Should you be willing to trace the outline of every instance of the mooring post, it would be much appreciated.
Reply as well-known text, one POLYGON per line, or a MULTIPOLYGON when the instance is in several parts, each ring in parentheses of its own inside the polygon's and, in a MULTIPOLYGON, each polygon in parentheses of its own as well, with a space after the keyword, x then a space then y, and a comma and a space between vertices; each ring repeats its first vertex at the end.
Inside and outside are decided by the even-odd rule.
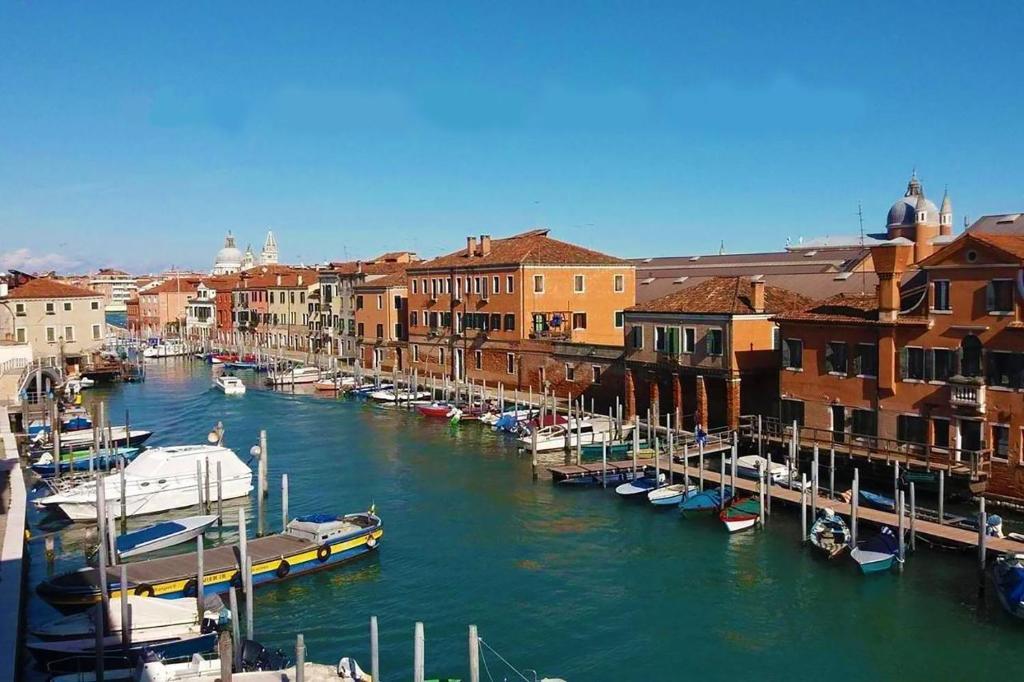
POLYGON ((127 533, 127 515, 126 488, 125 467, 123 458, 118 458, 117 463, 119 475, 120 511, 120 525, 121 533, 127 533))
POLYGON ((909 488, 910 512, 909 530, 910 534, 910 551, 913 552, 916 550, 916 506, 915 483, 910 481, 909 488))
POLYGON ((119 557, 116 548, 116 530, 115 515, 113 509, 108 509, 108 518, 106 523, 108 547, 108 560, 110 565, 114 565, 117 561, 119 557))
POLYGON ((253 591, 254 587, 253 583, 252 566, 252 562, 251 557, 246 557, 245 574, 246 626, 246 635, 247 639, 254 639, 253 591))
POLYGON ((247 537, 246 520, 244 508, 238 508, 238 515, 239 551, 239 571, 244 574, 247 557, 247 537))
POLYGON ((607 488, 607 466, 608 444, 608 432, 602 434, 602 488, 607 488))
POLYGON ((211 510, 211 480, 209 462, 209 458, 206 456, 204 466, 204 513, 208 515, 211 510))
POLYGON ((229 591, 229 607, 231 611, 231 626, 232 640, 234 644, 234 667, 240 667, 240 660, 242 647, 241 640, 241 623, 239 617, 237 590, 233 585, 229 591))
POLYGON ((105 528, 107 513, 105 495, 105 485, 96 485, 96 500, 99 548, 98 567, 100 599, 95 627, 96 633, 96 663, 97 679, 102 680, 104 669, 104 638, 109 610, 109 596, 107 588, 107 552, 105 540, 105 528))
POLYGON ((984 582, 984 573, 986 566, 987 517, 985 505, 985 499, 982 495, 979 499, 978 528, 978 557, 980 576, 983 586, 984 582))
POLYGON ((223 494, 222 475, 222 463, 218 460, 216 468, 216 474, 217 478, 216 482, 217 496, 217 505, 218 527, 223 527, 223 515, 222 498, 223 494))
POLYGON ((263 497, 267 497, 269 490, 269 483, 268 479, 269 467, 269 455, 267 438, 267 434, 266 430, 260 430, 260 459, 263 465, 263 473, 260 479, 260 483, 262 487, 260 491, 263 497))
MULTIPOLYGON (((720 458, 720 484, 719 488, 720 494, 720 507, 723 509, 727 501, 726 489, 727 485, 726 472, 725 453, 723 452, 720 458)), ((730 493, 735 494, 734 489, 730 493)))
POLYGON ((257 460, 258 470, 258 486, 256 498, 257 506, 257 537, 262 537, 264 534, 264 505, 263 496, 261 492, 262 484, 262 480, 265 474, 264 465, 262 457, 257 460))
POLYGON ((119 581, 120 593, 121 629, 121 637, 122 647, 127 654, 131 644, 131 626, 129 609, 130 605, 127 596, 127 566, 123 564, 120 567, 120 577, 119 581))
POLYGON ((196 499, 199 512, 201 513, 203 508, 203 497, 202 474, 202 465, 200 461, 196 460, 196 466, 195 470, 196 476, 196 493, 197 497, 196 499))
POLYGON ((896 512, 898 516, 898 545, 899 567, 899 572, 903 573, 903 566, 905 558, 905 534, 904 530, 905 526, 904 519, 904 491, 898 491, 896 512))
POLYGON ((813 449, 813 460, 811 480, 812 491, 811 492, 811 515, 812 523, 817 517, 818 480, 819 462, 819 446, 815 442, 813 449))
POLYGON ((893 498, 894 502, 898 497, 899 491, 899 462, 894 459, 893 466, 893 498))
MULTIPOLYGON (((758 413, 757 418, 757 446, 759 455, 763 456, 764 452, 763 443, 763 430, 762 415, 758 413)), ((768 469, 770 472, 770 465, 768 469)))
POLYGON ((370 616, 370 632, 371 666, 371 678, 374 680, 380 680, 379 659, 378 621, 376 616, 370 616))
POLYGON ((808 496, 806 474, 801 474, 801 511, 800 515, 801 523, 801 543, 805 543, 808 539, 807 526, 807 516, 808 496))
POLYGON ((854 473, 852 486, 851 513, 851 547, 857 547, 859 507, 859 469, 855 468, 854 473))
POLYGON ((835 448, 834 445, 830 447, 829 482, 829 498, 835 500, 835 448))
POLYGON ((289 521, 288 514, 288 495, 289 491, 288 476, 286 473, 282 475, 281 487, 282 485, 282 532, 286 529, 289 521))
POLYGON ((414 632, 414 682, 424 682, 424 660, 425 652, 424 627, 422 622, 416 622, 414 632))
MULTIPOLYGON (((231 682, 234 658, 233 651, 232 639, 228 631, 219 632, 217 649, 220 667, 220 678, 221 682, 231 682)), ((233 610, 232 615, 235 615, 233 610)))
POLYGON ((200 534, 196 538, 197 576, 196 593, 198 617, 197 621, 200 625, 203 623, 204 611, 204 580, 205 576, 204 559, 204 534, 200 534))
MULTIPOLYGON (((58 402, 55 400, 52 407, 51 422, 52 450, 52 454, 54 465, 54 478, 58 480, 61 476, 61 442, 60 419, 58 402)), ((74 471, 73 459, 69 458, 69 474, 74 471)), ((25 427, 27 431, 27 423, 25 427)))
POLYGON ((700 491, 704 491, 704 474, 705 470, 704 451, 703 443, 697 442, 699 459, 698 466, 699 464, 698 479, 699 477, 698 485, 700 491))
POLYGON ((730 473, 730 486, 735 496, 736 493, 736 481, 738 457, 738 444, 734 441, 731 446, 730 473))
POLYGON ((296 638, 295 652, 296 682, 304 682, 305 680, 304 670, 305 664, 305 654, 304 635, 300 632, 296 638))
POLYGON ((945 471, 940 469, 939 474, 938 512, 938 523, 943 526, 945 522, 944 506, 945 494, 945 471))
POLYGON ((478 633, 476 625, 469 625, 468 645, 470 676, 470 682, 480 682, 479 659, 479 654, 478 633))
POLYGON ((766 470, 762 461, 759 460, 757 464, 758 486, 759 516, 759 523, 762 528, 765 524, 765 499, 764 494, 765 472, 766 470))
POLYGON ((537 465, 538 467, 537 452, 537 441, 538 437, 537 432, 540 427, 532 429, 531 434, 532 476, 533 480, 537 480, 538 476, 537 465))

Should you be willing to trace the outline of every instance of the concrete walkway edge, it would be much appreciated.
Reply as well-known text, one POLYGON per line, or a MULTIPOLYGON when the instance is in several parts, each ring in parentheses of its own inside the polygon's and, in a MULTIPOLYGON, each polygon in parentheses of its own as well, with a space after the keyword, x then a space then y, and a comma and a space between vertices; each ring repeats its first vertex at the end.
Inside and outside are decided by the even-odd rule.
POLYGON ((25 531, 27 494, 23 475, 20 465, 15 438, 11 432, 6 408, 0 407, 0 438, 3 448, 4 459, 1 464, 9 469, 10 505, 7 511, 6 527, 0 552, 0 682, 16 680, 23 599, 25 531))

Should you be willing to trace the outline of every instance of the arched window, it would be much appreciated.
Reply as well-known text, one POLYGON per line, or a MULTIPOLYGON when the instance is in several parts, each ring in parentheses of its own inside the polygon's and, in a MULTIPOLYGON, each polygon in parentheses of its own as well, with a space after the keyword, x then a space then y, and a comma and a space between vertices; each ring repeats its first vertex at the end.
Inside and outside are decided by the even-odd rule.
POLYGON ((979 377, 982 373, 982 344, 976 335, 968 335, 961 341, 961 374, 968 377, 979 377))

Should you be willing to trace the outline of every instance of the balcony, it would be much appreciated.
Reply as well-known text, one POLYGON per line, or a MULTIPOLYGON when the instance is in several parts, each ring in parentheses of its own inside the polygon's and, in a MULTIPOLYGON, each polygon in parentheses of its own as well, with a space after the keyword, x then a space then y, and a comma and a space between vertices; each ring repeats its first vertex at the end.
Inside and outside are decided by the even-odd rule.
POLYGON ((543 312, 533 312, 529 319, 529 338, 534 339, 543 339, 568 341, 572 339, 572 312, 566 311, 547 311, 543 312))
POLYGON ((968 410, 979 413, 984 413, 986 406, 986 387, 979 379, 956 376, 949 379, 950 392, 950 403, 953 407, 968 410))

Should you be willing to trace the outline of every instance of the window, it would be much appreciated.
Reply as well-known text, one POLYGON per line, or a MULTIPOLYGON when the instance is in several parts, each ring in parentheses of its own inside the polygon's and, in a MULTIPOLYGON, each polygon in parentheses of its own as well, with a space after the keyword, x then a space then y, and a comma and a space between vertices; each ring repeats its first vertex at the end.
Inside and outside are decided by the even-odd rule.
POLYGON ((855 437, 860 436, 874 437, 877 436, 877 414, 874 410, 855 409, 851 409, 851 435, 855 437))
POLYGON ((630 331, 630 343, 633 348, 639 350, 644 348, 644 342, 643 327, 640 325, 634 325, 630 331))
POLYGON ((574 293, 584 293, 585 289, 585 280, 584 275, 580 274, 575 274, 573 281, 574 293))
POLYGON ((950 282, 947 280, 938 280, 933 283, 933 304, 932 309, 935 311, 946 312, 951 311, 950 294, 950 282))
POLYGON ((772 327, 772 350, 776 350, 776 351, 781 349, 781 329, 777 326, 772 327))
POLYGON ((428 287, 427 280, 426 278, 422 278, 421 281, 421 288, 423 295, 427 295, 429 291, 428 287))
POLYGON ((474 291, 475 294, 480 295, 482 292, 482 282, 481 277, 475 277, 473 281, 474 291))
POLYGON ((573 365, 566 363, 565 366, 565 381, 575 381, 575 369, 573 365))
POLYGON ((971 334, 964 337, 961 343, 961 352, 960 373, 969 377, 976 377, 981 376, 982 368, 982 345, 977 336, 971 334))
POLYGON ((1009 457, 1009 427, 1006 425, 992 425, 991 429, 992 435, 992 459, 1007 461, 1009 457))
POLYGON ((63 310, 66 312, 71 312, 72 310, 72 303, 69 301, 67 301, 63 303, 63 310))
POLYGON ((721 356, 723 353, 722 329, 708 329, 706 337, 706 351, 709 356, 721 356))
POLYGON ((462 277, 457 277, 455 283, 453 292, 456 299, 458 299, 463 290, 462 277))
POLYGON ((16 341, 19 343, 26 343, 26 329, 22 327, 16 328, 16 341))
POLYGON ((949 448, 950 420, 943 418, 933 418, 933 446, 940 448, 949 448))
POLYGON ((797 400, 782 399, 780 405, 780 413, 783 424, 791 425, 795 420, 800 427, 804 424, 804 402, 797 400))
POLYGON ((418 280, 413 279, 412 282, 412 292, 413 294, 417 294, 419 293, 418 280))
MULTIPOLYGON (((356 295, 356 309, 359 310, 363 308, 363 297, 362 295, 358 295, 357 297, 356 295)), ((270 301, 273 302, 273 300, 270 301)), ((272 292, 271 295, 272 297, 272 292)))
POLYGON ((950 349, 935 348, 930 350, 928 365, 926 367, 926 372, 930 379, 938 381, 945 381, 957 373, 956 365, 957 357, 956 352, 950 349))
POLYGON ((926 433, 927 427, 927 423, 925 419, 917 415, 897 415, 897 440, 901 442, 923 445, 927 443, 926 433))
POLYGON ((512 353, 506 353, 506 372, 511 375, 515 373, 515 355, 512 353))
POLYGON ((533 287, 534 293, 544 293, 544 275, 533 275, 533 287))
POLYGON ((1021 354, 1002 351, 990 351, 987 355, 987 383, 991 386, 997 386, 1011 388, 1018 388, 1022 387, 1021 375, 1024 370, 1024 358, 1021 354))
POLYGON ((360 322, 358 323, 357 324, 357 336, 362 337, 364 336, 364 323, 360 322))
POLYGON ((655 350, 659 352, 666 352, 667 348, 667 331, 666 327, 657 326, 654 328, 655 350))
POLYGON ((15 316, 26 316, 26 308, 24 303, 15 303, 15 316))
POLYGON ((376 298, 376 303, 378 311, 383 309, 383 296, 381 295, 377 295, 376 298))
POLYGON ((546 382, 546 373, 544 367, 538 367, 538 379, 542 387, 546 382))
POLYGON ((395 295, 393 298, 394 310, 400 310, 402 306, 402 297, 399 295, 395 295))
POLYGON ((497 294, 500 293, 500 276, 492 276, 492 289, 491 293, 497 294))
POLYGON ((853 369, 856 376, 863 377, 873 377, 877 376, 877 350, 875 344, 866 344, 862 343, 857 345, 853 361, 854 365, 853 369))
POLYGON ((696 332, 695 328, 682 328, 682 345, 681 349, 682 353, 689 354, 695 351, 695 345, 696 332))
POLYGON ((623 311, 615 311, 613 315, 614 316, 613 323, 615 328, 623 328, 624 324, 624 315, 623 311))
POLYGON ((602 367, 598 365, 592 365, 592 384, 600 384, 601 380, 602 371, 602 367))
POLYGON ((925 380, 925 356, 924 349, 919 347, 906 347, 901 350, 901 379, 905 381, 908 380, 925 380))
POLYGON ((395 323, 394 328, 395 339, 402 339, 403 335, 402 323, 395 323))
POLYGON ((843 342, 828 342, 826 349, 826 368, 829 373, 847 375, 847 344, 843 342))
POLYGON ((419 348, 417 344, 412 344, 412 358, 414 362, 419 361, 419 348))
POLYGON ((474 352, 475 369, 480 370, 482 369, 482 351, 478 350, 474 352))
POLYGON ((55 304, 52 302, 46 302, 45 306, 45 310, 46 314, 51 315, 55 313, 55 304))
POLYGON ((49 325, 46 329, 46 341, 49 343, 56 343, 56 328, 49 325))
POLYGON ((439 359, 439 364, 444 365, 445 363, 445 350, 442 346, 441 348, 440 346, 438 355, 439 359))
POLYGON ((99 301, 92 301, 90 306, 92 311, 93 310, 99 310, 100 306, 99 301))
POLYGON ((574 330, 579 329, 587 329, 587 314, 583 312, 572 313, 572 327, 574 330))
POLYGON ((680 343, 679 328, 673 327, 655 327, 655 346, 657 351, 667 353, 671 355, 678 355, 680 350, 680 343))
POLYGON ((615 293, 620 293, 624 292, 624 275, 618 274, 614 275, 613 282, 613 288, 615 293))
POLYGON ((986 302, 988 313, 1012 313, 1014 301, 1013 280, 1000 279, 989 282, 986 291, 986 302))
POLYGON ((465 294, 470 294, 472 286, 472 279, 468 276, 466 276, 465 281, 465 288, 464 290, 465 294))
POLYGON ((784 368, 789 369, 802 369, 802 359, 803 347, 802 340, 798 339, 786 339, 782 346, 782 363, 784 368))
POLYGON ((410 326, 413 327, 418 326, 418 311, 410 311, 410 326))
POLYGON ((515 331, 515 314, 504 314, 504 331, 515 331))
POLYGON ((93 324, 91 328, 92 332, 92 340, 99 340, 101 337, 101 325, 97 324, 93 324))
POLYGON ((494 331, 500 331, 502 327, 502 317, 500 313, 492 313, 490 316, 490 329, 494 331))
POLYGON ((67 342, 75 342, 75 332, 73 326, 64 326, 64 340, 67 342))
MULTIPOLYGON (((294 304, 295 304, 296 300, 295 299, 295 292, 290 290, 289 295, 289 303, 294 304)), ((283 293, 282 291, 282 295, 283 297, 283 293)))
POLYGON ((514 278, 511 274, 506 277, 506 293, 511 294, 514 290, 514 278))

